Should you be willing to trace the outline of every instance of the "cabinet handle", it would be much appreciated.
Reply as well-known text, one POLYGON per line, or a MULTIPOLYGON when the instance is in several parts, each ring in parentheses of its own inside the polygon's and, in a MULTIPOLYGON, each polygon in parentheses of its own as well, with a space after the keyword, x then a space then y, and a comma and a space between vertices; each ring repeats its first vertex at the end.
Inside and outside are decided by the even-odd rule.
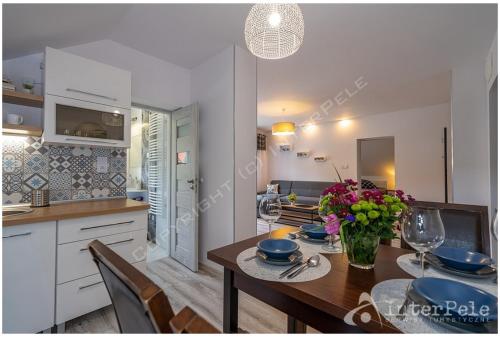
MULTIPOLYGON (((110 243, 104 244, 107 246, 108 246, 120 243, 130 242, 134 240, 135 239, 131 238, 130 239, 118 241, 110 243)), ((86 251, 90 248, 87 248, 89 247, 80 249, 81 252, 86 251)))
POLYGON ((22 236, 27 236, 32 234, 32 232, 27 232, 23 233, 15 234, 4 236, 2 237, 4 238, 10 238, 22 236))
MULTIPOLYGON (((71 141, 78 141, 92 143, 109 144, 117 144, 117 142, 111 141, 104 141, 92 140, 77 138, 67 138, 64 140, 71 141)), ((81 137, 84 138, 86 137, 81 137)))
POLYGON ((98 281, 100 282, 96 282, 88 285, 82 286, 79 287, 79 290, 85 289, 99 284, 103 283, 103 281, 98 281))
POLYGON ((85 230, 89 230, 93 229, 106 227, 118 225, 127 224, 133 223, 135 221, 126 221, 128 222, 123 222, 108 224, 95 226, 89 227, 83 227, 79 229, 83 231, 85 230))
POLYGON ((115 98, 103 95, 97 94, 90 92, 80 90, 71 88, 67 88, 66 91, 71 92, 77 93, 84 94, 88 95, 105 99, 113 101, 117 101, 117 99, 115 98))

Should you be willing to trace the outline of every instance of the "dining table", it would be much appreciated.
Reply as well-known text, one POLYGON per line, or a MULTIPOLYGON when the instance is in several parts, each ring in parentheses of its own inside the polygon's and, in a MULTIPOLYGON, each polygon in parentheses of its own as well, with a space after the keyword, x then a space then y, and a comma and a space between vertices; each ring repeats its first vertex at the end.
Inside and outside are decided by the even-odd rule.
MULTIPOLYGON (((411 253, 410 250, 380 244, 373 269, 360 269, 349 265, 346 253, 320 253, 330 261, 331 270, 323 277, 308 282, 278 282, 261 280, 248 275, 238 267, 237 258, 242 251, 255 246, 261 240, 269 237, 268 233, 212 250, 208 252, 208 259, 224 267, 223 333, 238 333, 238 291, 241 291, 279 310, 287 315, 287 333, 305 333, 307 325, 323 333, 342 333, 361 332, 384 333, 402 333, 398 329, 377 312, 374 306, 366 302, 367 295, 376 284, 391 279, 415 279, 399 267, 396 261, 400 255, 411 253), (346 323, 346 317, 349 312, 353 319, 346 323)), ((297 231, 295 227, 287 226, 271 232, 271 238, 287 238, 289 233, 297 231)))

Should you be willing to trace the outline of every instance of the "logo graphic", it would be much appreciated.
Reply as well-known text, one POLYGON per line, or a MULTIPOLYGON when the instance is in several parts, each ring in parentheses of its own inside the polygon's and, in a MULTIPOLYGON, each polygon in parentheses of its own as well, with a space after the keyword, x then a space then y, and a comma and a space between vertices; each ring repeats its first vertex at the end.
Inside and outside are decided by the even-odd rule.
MULTIPOLYGON (((353 321, 354 314, 370 306, 374 308, 381 326, 382 326, 381 318, 376 304, 372 297, 368 293, 364 292, 360 295, 358 302, 358 306, 352 310, 347 313, 344 318, 344 322, 350 325, 354 326, 358 325, 353 321)), ((367 312, 363 312, 360 316, 361 321, 364 323, 368 323, 372 319, 372 315, 367 312)))

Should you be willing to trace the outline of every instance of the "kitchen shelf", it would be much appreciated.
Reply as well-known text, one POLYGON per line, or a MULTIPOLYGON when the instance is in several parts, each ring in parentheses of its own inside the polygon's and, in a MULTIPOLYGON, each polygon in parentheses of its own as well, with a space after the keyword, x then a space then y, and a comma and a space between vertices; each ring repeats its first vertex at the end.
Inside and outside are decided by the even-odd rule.
POLYGON ((26 125, 4 124, 3 123, 2 130, 2 134, 5 135, 18 135, 29 136, 40 137, 42 134, 42 129, 38 127, 34 126, 26 125))
POLYGON ((43 107, 43 96, 34 95, 26 93, 19 92, 7 90, 3 90, 3 102, 8 103, 26 106, 41 108, 43 107))

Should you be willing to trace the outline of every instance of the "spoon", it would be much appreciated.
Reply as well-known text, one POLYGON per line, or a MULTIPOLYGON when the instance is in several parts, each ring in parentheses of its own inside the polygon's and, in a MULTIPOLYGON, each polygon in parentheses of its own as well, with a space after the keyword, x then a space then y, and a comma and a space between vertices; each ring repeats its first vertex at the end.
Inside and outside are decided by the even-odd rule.
POLYGON ((288 279, 294 278, 295 277, 301 273, 301 272, 310 267, 317 267, 315 266, 319 265, 320 257, 319 255, 315 255, 311 257, 310 257, 304 265, 297 270, 287 276, 288 279))

